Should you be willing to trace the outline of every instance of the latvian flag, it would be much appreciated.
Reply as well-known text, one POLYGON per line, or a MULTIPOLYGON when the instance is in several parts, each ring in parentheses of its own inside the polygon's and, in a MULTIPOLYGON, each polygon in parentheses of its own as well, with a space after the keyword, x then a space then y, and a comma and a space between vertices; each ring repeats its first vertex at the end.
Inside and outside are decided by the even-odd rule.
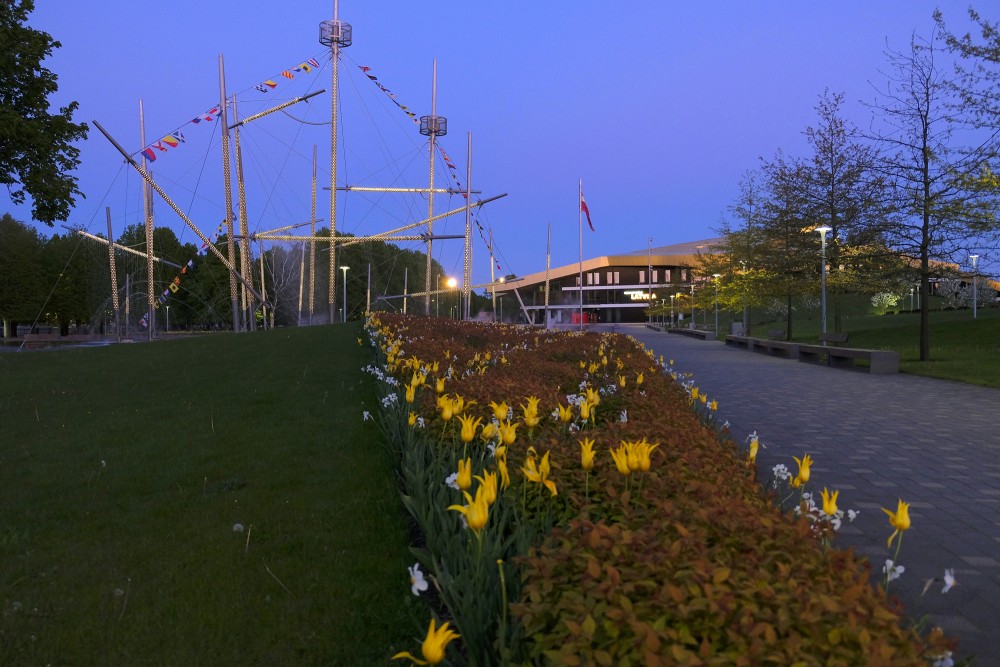
POLYGON ((585 214, 590 228, 592 232, 596 231, 592 223, 588 206, 583 196, 581 187, 580 194, 580 211, 585 214))

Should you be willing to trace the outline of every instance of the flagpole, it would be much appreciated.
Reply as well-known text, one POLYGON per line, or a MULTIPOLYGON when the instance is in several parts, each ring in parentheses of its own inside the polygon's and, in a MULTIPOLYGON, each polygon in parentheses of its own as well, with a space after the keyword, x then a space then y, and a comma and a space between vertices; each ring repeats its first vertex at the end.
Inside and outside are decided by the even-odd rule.
POLYGON ((579 200, 578 204, 579 226, 579 304, 579 320, 580 330, 583 331, 583 280, 582 261, 583 257, 582 230, 582 219, 583 215, 582 204, 583 200, 582 193, 582 179, 580 179, 579 186, 579 200))
POLYGON ((549 277, 551 253, 551 223, 549 223, 547 229, 547 243, 546 266, 545 291, 544 300, 544 325, 547 330, 549 327, 549 302, 550 282, 549 277))

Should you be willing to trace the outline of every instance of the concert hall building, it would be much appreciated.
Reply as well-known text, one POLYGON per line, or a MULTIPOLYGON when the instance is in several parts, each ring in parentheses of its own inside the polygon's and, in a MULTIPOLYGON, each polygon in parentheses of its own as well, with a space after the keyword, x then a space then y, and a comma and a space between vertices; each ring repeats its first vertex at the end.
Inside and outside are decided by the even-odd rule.
MULTIPOLYGON (((671 294, 690 293, 693 286, 699 286, 709 278, 694 274, 698 253, 710 253, 712 247, 722 244, 724 239, 715 238, 705 240, 639 250, 623 254, 598 257, 582 261, 582 287, 579 262, 548 270, 549 296, 549 322, 553 325, 579 323, 581 290, 583 295, 583 316, 585 322, 618 323, 643 322, 647 319, 644 311, 653 303, 668 301, 671 294)), ((525 322, 525 312, 531 323, 540 324, 545 322, 545 297, 546 271, 506 281, 496 289, 499 320, 510 322, 525 322)))

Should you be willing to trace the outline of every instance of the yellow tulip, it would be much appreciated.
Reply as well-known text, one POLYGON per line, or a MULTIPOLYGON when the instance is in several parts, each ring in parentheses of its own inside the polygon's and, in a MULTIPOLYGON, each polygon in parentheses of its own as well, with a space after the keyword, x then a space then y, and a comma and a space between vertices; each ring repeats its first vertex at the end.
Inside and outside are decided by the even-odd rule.
POLYGON ((813 462, 809 454, 805 454, 801 460, 796 457, 792 457, 797 463, 799 467, 798 473, 791 483, 793 488, 798 488, 809 481, 810 475, 810 467, 813 462))
POLYGON ((454 405, 452 401, 444 396, 445 400, 441 402, 440 406, 442 419, 447 422, 451 419, 453 415, 454 405))
POLYGON ((496 501, 497 495, 497 473, 493 472, 484 472, 484 476, 476 476, 475 479, 479 481, 484 491, 483 491, 485 499, 488 505, 492 505, 496 501))
POLYGON ((589 387, 585 389, 586 398, 587 402, 592 406, 596 406, 600 404, 601 400, 599 391, 589 387))
POLYGON ((408 404, 412 404, 415 399, 415 391, 416 387, 412 384, 407 384, 405 390, 405 399, 408 404))
POLYGON ((464 461, 459 459, 458 464, 458 473, 456 482, 461 490, 465 491, 471 487, 472 479, 472 469, 471 458, 467 457, 464 461))
POLYGON ((589 470, 593 468, 593 466, 595 455, 594 447, 595 441, 590 438, 585 438, 579 441, 581 448, 581 467, 585 470, 589 470))
POLYGON ((707 394, 702 393, 699 397, 700 402, 704 405, 707 404, 707 394))
POLYGON ((639 472, 647 472, 651 467, 651 452, 659 446, 659 443, 651 444, 647 442, 644 437, 641 441, 634 444, 637 450, 639 462, 639 472))
POLYGON ((585 401, 580 404, 580 416, 584 421, 589 420, 591 411, 591 405, 585 401))
POLYGON ((623 374, 618 377, 618 383, 620 388, 625 388, 626 384, 626 378, 623 374))
POLYGON ((490 442, 491 440, 499 435, 499 430, 497 424, 491 421, 483 427, 480 433, 480 438, 485 442, 490 442))
POLYGON ((642 385, 644 381, 644 373, 640 372, 637 375, 636 380, 636 384, 638 385, 642 385))
POLYGON ((437 394, 443 394, 445 387, 445 378, 438 378, 435 383, 435 390, 437 394))
POLYGON ((628 442, 622 441, 622 445, 625 447, 627 464, 631 472, 640 471, 641 463, 641 449, 638 445, 639 443, 628 442))
POLYGON ((540 422, 540 418, 538 414, 538 407, 540 399, 533 396, 527 397, 527 405, 523 404, 520 405, 524 416, 524 423, 530 428, 532 428, 540 422))
POLYGON ((699 391, 697 387, 692 387, 691 392, 691 396, 692 400, 693 400, 697 399, 699 395, 699 391))
POLYGON ((579 361, 579 366, 581 370, 585 370, 586 368, 586 362, 582 360, 579 361))
POLYGON ((896 529, 888 539, 887 546, 890 546, 894 538, 899 535, 901 541, 902 533, 910 528, 911 524, 909 513, 909 508, 910 504, 898 499, 897 512, 892 512, 887 509, 881 508, 889 517, 890 524, 896 529))
POLYGON ((713 399, 709 405, 709 407, 712 411, 716 411, 718 406, 717 401, 713 399))
POLYGON ((421 648, 424 660, 415 658, 408 652, 401 652, 394 655, 391 659, 409 659, 412 663, 420 665, 432 665, 441 663, 445 657, 447 644, 460 636, 449 628, 449 622, 443 623, 439 628, 435 628, 436 622, 431 618, 429 629, 421 648))
POLYGON ((489 506, 486 500, 483 486, 481 484, 477 489, 475 496, 471 496, 468 491, 462 491, 468 505, 451 505, 447 509, 461 512, 465 516, 468 527, 478 535, 485 526, 488 520, 489 506))
POLYGON ((573 420, 573 415, 572 406, 570 405, 563 406, 562 403, 558 405, 559 414, 559 418, 562 423, 568 423, 573 420))
POLYGON ((516 438, 516 430, 519 423, 512 423, 508 420, 500 423, 499 428, 502 444, 509 446, 513 444, 516 438))
POLYGON ((501 365, 507 365, 508 361, 506 357, 507 356, 502 356, 501 359, 501 365))
POLYGON ((500 475, 500 486, 503 490, 509 488, 510 484, 510 479, 505 456, 498 456, 496 460, 498 471, 500 475))
POLYGON ((836 501, 840 491, 835 490, 830 494, 825 486, 821 493, 823 508, 823 512, 828 515, 831 516, 835 515, 837 511, 837 506, 836 501))
POLYGON ((754 464, 758 452, 759 446, 759 442, 758 438, 755 434, 751 439, 750 443, 749 452, 749 461, 754 464))
POLYGON ((602 356, 601 360, 601 364, 604 366, 607 366, 608 362, 608 360, 606 356, 602 356))
POLYGON ((509 412, 509 408, 505 401, 498 404, 491 401, 490 406, 493 411, 494 416, 498 422, 502 422, 508 418, 509 412))
POLYGON ((458 418, 461 424, 461 431, 460 438, 463 443, 469 443, 475 438, 477 429, 482 422, 482 418, 478 417, 474 418, 470 415, 460 415, 458 418))
POLYGON ((629 476, 631 473, 628 463, 628 455, 627 448, 623 445, 615 449, 611 449, 610 452, 618 470, 623 476, 629 476))
POLYGON ((529 481, 541 484, 549 490, 552 496, 557 495, 557 489, 555 483, 548 479, 550 471, 549 452, 547 451, 543 456, 537 468, 533 457, 529 456, 525 462, 525 466, 521 469, 529 481))
POLYGON ((592 374, 596 373, 599 367, 597 363, 595 362, 594 362, 588 365, 588 371, 591 375, 592 374))
POLYGON ((411 427, 415 426, 417 422, 417 413, 410 411, 408 418, 408 425, 411 427))

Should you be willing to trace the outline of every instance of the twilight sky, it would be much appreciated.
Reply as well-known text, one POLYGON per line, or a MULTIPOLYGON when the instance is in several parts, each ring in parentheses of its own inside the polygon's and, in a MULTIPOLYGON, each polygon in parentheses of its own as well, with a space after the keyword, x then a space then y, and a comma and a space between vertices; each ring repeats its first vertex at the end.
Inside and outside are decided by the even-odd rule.
MULTIPOLYGON (((502 271, 521 275, 545 269, 546 225, 552 224, 552 266, 578 261, 578 185, 580 178, 597 232, 584 231, 586 257, 658 246, 711 237, 736 195, 740 176, 779 149, 792 156, 808 154, 802 130, 817 122, 814 106, 825 88, 846 94, 846 116, 866 128, 872 115, 860 102, 873 99, 872 82, 881 82, 885 45, 904 51, 913 32, 930 36, 934 6, 941 6, 950 30, 966 32, 966 3, 926 0, 756 1, 491 2, 343 1, 338 15, 353 27, 353 45, 342 51, 338 184, 427 187, 426 141, 409 118, 359 70, 361 65, 417 116, 431 114, 432 62, 437 58, 437 114, 448 118, 448 134, 440 140, 465 185, 468 135, 472 136, 472 184, 486 196, 508 193, 477 216, 484 229, 492 229, 502 271)), ((258 0, 230 3, 178 0, 168 3, 38 0, 30 25, 50 33, 64 45, 45 64, 60 76, 56 104, 79 100, 78 121, 97 121, 130 151, 141 151, 138 105, 143 98, 147 144, 178 130, 186 141, 161 153, 152 167, 157 181, 207 235, 223 220, 222 165, 217 122, 188 123, 219 103, 218 55, 225 55, 227 93, 236 94, 241 118, 303 93, 331 87, 330 52, 318 43, 318 24, 333 16, 333 0, 309 0, 288 5, 258 0), (280 75, 312 57, 321 67, 286 78, 280 75), (278 84, 265 95, 253 87, 267 79, 278 84)), ((320 188, 330 185, 330 97, 328 93, 245 126, 243 136, 250 229, 260 231, 309 220, 312 147, 318 145, 320 188)), ((67 224, 106 234, 105 207, 111 207, 115 234, 140 221, 140 180, 93 125, 77 173, 86 199, 79 201, 67 224)), ((427 201, 412 196, 339 193, 337 229, 365 236, 425 218, 427 201)), ((436 242, 434 254, 447 271, 462 275, 461 240, 436 242)), ((156 200, 157 225, 172 227, 184 242, 196 237, 163 202, 156 200)), ((474 283, 489 280, 488 253, 479 233, 474 233, 474 283)), ((463 213, 435 224, 435 234, 463 234, 463 213)), ((0 210, 27 221, 31 209, 12 206, 5 192, 0 195, 0 210)), ((437 195, 435 213, 461 206, 462 198, 437 195)), ((328 226, 329 194, 320 190, 317 215, 328 226)), ((434 180, 439 187, 451 170, 439 159, 434 180)))

